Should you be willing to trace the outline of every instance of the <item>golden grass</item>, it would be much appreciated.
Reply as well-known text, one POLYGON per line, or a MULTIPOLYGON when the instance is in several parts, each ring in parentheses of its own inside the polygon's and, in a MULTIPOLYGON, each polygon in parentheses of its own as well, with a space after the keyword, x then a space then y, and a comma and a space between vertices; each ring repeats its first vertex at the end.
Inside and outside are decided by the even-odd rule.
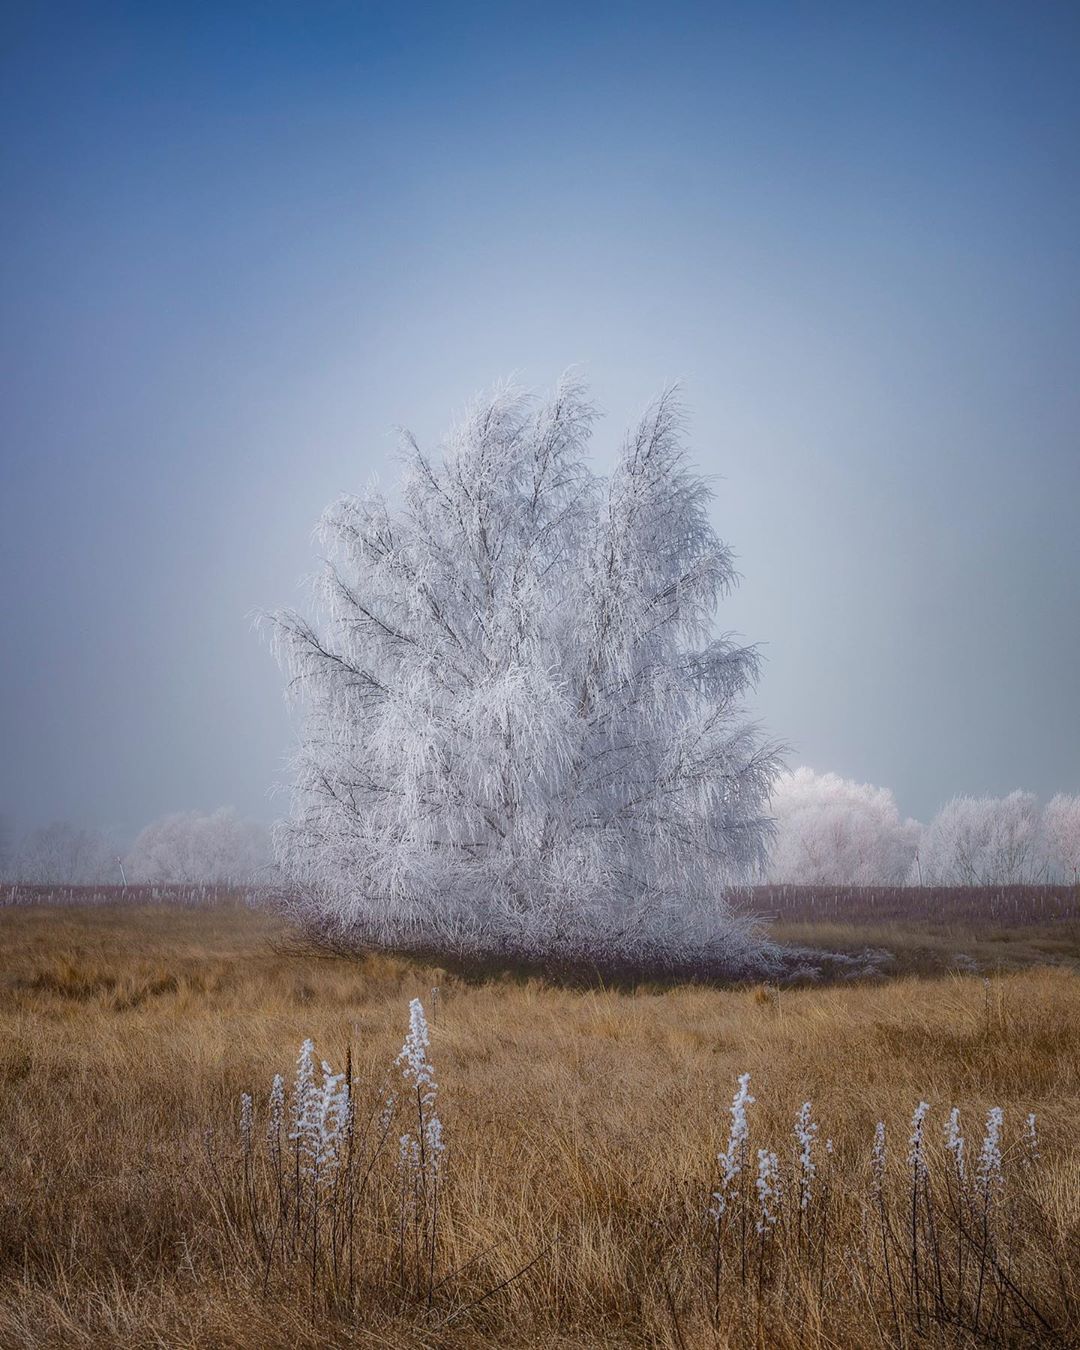
MULTIPOLYGON (((863 1346, 897 1338, 883 1311, 881 1278, 863 1199, 875 1121, 884 1119, 901 1154, 915 1102, 932 1102, 935 1140, 949 1105, 959 1105, 974 1137, 990 1104, 1004 1106, 1010 1135, 1029 1109, 1039 1114, 1044 1157, 1023 1201, 1039 1209, 1039 1241, 1019 1255, 1014 1275, 1037 1294, 1060 1343, 1076 1343, 1078 1286, 1067 1258, 1080 1250, 1080 984, 1071 968, 1032 967, 983 979, 960 974, 798 990, 680 988, 576 991, 512 978, 475 983, 385 957, 349 962, 281 951, 277 921, 239 908, 171 911, 164 907, 0 910, 0 1346, 83 1346, 863 1346), (359 1080, 378 1087, 402 1042, 410 997, 427 998, 433 984, 441 990, 431 1044, 449 1147, 438 1268, 451 1277, 432 1309, 393 1298, 385 1273, 370 1276, 353 1316, 311 1315, 301 1281, 263 1284, 254 1246, 231 1239, 203 1139, 212 1124, 227 1166, 241 1091, 262 1100, 274 1072, 288 1073, 304 1036, 339 1067, 351 1045, 359 1080), (806 1097, 836 1146, 831 1168, 834 1212, 826 1274, 778 1244, 760 1288, 725 1261, 720 1306, 712 1305, 707 1208, 737 1073, 752 1073, 752 1142, 788 1148, 795 1111, 806 1097)), ((986 1343, 931 1323, 921 1330, 927 1343, 986 1343)), ((1001 1341, 1024 1340, 1003 1318, 997 1329, 1001 1341)), ((1051 1336, 1032 1322, 1031 1342, 1051 1336)))

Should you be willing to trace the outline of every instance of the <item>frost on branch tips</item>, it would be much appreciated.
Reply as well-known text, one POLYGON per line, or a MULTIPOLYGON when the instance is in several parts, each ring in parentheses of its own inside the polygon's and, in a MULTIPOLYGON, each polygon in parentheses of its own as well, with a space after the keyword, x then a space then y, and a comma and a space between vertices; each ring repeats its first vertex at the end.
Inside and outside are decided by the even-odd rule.
POLYGON ((546 403, 505 387, 471 408, 438 457, 405 438, 402 481, 391 500, 373 492, 335 502, 321 523, 326 566, 317 583, 313 614, 281 613, 272 619, 276 645, 302 713, 291 820, 277 832, 278 855, 299 894, 300 917, 329 941, 544 958, 671 963, 704 961, 744 970, 760 960, 763 944, 726 903, 727 888, 758 873, 769 842, 768 795, 778 761, 740 705, 759 673, 756 651, 712 630, 715 607, 736 580, 732 554, 709 523, 711 489, 687 460, 677 397, 664 394, 627 439, 609 478, 594 475, 585 456, 596 415, 581 386, 567 378, 546 403))

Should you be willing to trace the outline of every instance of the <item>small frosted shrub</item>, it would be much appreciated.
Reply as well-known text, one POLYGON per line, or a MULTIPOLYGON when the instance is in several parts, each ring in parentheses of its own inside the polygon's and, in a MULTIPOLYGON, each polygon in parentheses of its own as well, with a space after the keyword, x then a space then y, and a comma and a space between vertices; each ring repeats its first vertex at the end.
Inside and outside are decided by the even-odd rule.
MULTIPOLYGON (((259 1123, 253 1095, 241 1094, 238 1119, 243 1168, 235 1223, 246 1230, 254 1243, 263 1289, 273 1280, 306 1279, 313 1321, 318 1318, 321 1297, 334 1307, 353 1306, 358 1295, 358 1266, 362 1244, 380 1234, 393 1253, 394 1285, 402 1297, 432 1299, 436 1285, 438 1176, 445 1149, 444 1127, 436 1111, 436 1082, 429 1052, 430 1035, 422 1006, 417 999, 410 1006, 408 1031, 395 1067, 401 1072, 405 1089, 376 1092, 370 1111, 362 1109, 353 1080, 351 1050, 342 1072, 316 1057, 314 1042, 306 1038, 299 1048, 291 1088, 280 1073, 274 1075, 259 1123), (397 1166, 387 1145, 398 1122, 401 1126, 397 1166)), ((207 1135, 213 1175, 229 1190, 214 1153, 212 1130, 207 1135)))

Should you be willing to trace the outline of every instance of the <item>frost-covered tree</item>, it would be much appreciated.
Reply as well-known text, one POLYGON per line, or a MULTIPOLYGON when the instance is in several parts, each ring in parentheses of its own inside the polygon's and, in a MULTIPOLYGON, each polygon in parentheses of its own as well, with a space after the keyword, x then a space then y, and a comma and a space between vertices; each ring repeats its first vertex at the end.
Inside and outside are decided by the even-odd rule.
POLYGON ((1053 877, 1080 885, 1080 795, 1057 794, 1045 806, 1042 818, 1042 830, 1043 846, 1049 871, 1053 877))
POLYGON ((134 882, 164 882, 244 884, 266 878, 271 864, 270 832, 258 822, 242 819, 232 807, 205 814, 194 811, 166 815, 146 826, 138 836, 124 861, 128 880, 134 882))
POLYGON ((273 619, 276 644, 303 710, 292 819, 278 831, 279 858, 300 889, 305 918, 335 940, 622 959, 698 959, 744 963, 760 950, 755 936, 725 903, 725 890, 763 865, 770 832, 766 799, 778 762, 739 703, 758 675, 756 651, 710 631, 715 605, 736 580, 731 553, 709 523, 709 484, 688 464, 676 396, 662 396, 625 443, 609 479, 594 476, 584 456, 596 414, 580 385, 567 378, 546 403, 505 387, 472 408, 436 459, 405 437, 403 480, 394 506, 376 492, 340 499, 325 515, 320 533, 329 559, 317 585, 316 618, 283 612, 273 619))
POLYGON ((115 852, 100 832, 59 821, 29 831, 21 838, 12 869, 14 879, 30 884, 47 885, 67 885, 92 884, 119 881, 119 872, 115 852))
POLYGON ((833 773, 818 774, 804 766, 779 778, 772 794, 772 810, 776 823, 776 834, 768 871, 769 880, 780 883, 866 885, 903 884, 912 866, 921 828, 916 821, 902 818, 891 790, 845 779, 833 773))
POLYGON ((1040 844, 1040 820, 1036 795, 1017 790, 1004 797, 956 796, 948 802, 926 828, 919 848, 919 871, 922 882, 940 885, 1001 885, 1028 882, 1039 879, 1043 869, 1040 844))

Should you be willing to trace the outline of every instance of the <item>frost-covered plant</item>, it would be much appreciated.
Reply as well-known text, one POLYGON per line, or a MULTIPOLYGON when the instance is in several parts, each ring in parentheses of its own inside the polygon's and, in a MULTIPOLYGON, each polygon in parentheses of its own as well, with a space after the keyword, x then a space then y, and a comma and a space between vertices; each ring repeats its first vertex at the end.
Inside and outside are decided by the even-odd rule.
POLYGON ((875 1196, 880 1198, 883 1192, 887 1157, 886 1134, 886 1129, 883 1121, 879 1121, 876 1126, 871 1158, 871 1172, 872 1188, 875 1196))
POLYGON ((954 1106, 951 1110, 944 1128, 946 1149, 952 1160, 952 1164, 957 1180, 962 1184, 965 1178, 965 1143, 961 1126, 959 1109, 954 1106))
POLYGON ((686 458, 680 405, 672 392, 659 399, 628 439, 609 478, 598 478, 585 461, 596 412, 578 382, 567 378, 545 404, 505 387, 472 407, 437 459, 406 437, 403 479, 394 505, 375 492, 341 499, 323 517, 322 536, 329 560, 317 588, 317 618, 284 612, 273 619, 275 643, 304 712, 291 820, 276 837, 280 860, 298 888, 300 915, 329 941, 625 960, 710 962, 745 969, 761 963, 761 940, 724 900, 728 887, 753 876, 765 862, 770 829, 766 799, 779 762, 741 706, 759 671, 756 650, 712 632, 714 609, 736 580, 732 553, 710 521, 711 489, 686 458))
POLYGON ((292 1085, 275 1074, 262 1110, 248 1092, 239 1097, 240 1175, 232 1177, 215 1154, 213 1130, 207 1129, 210 1174, 236 1233, 247 1237, 263 1289, 280 1280, 302 1280, 307 1287, 313 1326, 328 1309, 336 1316, 357 1313, 364 1259, 384 1244, 377 1262, 385 1277, 388 1257, 396 1298, 423 1299, 429 1311, 444 1280, 439 1279, 437 1238, 445 1155, 444 1127, 437 1111, 437 1086, 430 1055, 430 1034, 422 1005, 413 1000, 405 1042, 392 1068, 402 1074, 404 1090, 388 1092, 385 1080, 365 1099, 364 1087, 354 1079, 352 1048, 347 1050, 343 1073, 316 1057, 314 1042, 306 1038, 299 1048, 292 1085), (397 1166, 392 1139, 400 1133, 397 1166))
POLYGON ((920 1100, 912 1116, 908 1155, 911 1178, 910 1195, 910 1248, 909 1255, 911 1284, 915 1306, 921 1316, 919 1241, 919 1203, 921 1195, 928 1211, 930 1203, 925 1145, 925 1120, 930 1108, 927 1102, 920 1100))
MULTIPOLYGON (((878 1121, 874 1132, 867 1189, 860 1198, 851 1186, 851 1173, 845 1171, 840 1212, 857 1197, 863 1220, 861 1241, 841 1246, 844 1263, 862 1260, 861 1287, 888 1300, 882 1311, 893 1319, 890 1340, 902 1345, 946 1327, 987 1340, 1005 1339, 1001 1317, 1016 1315, 1028 1333, 1037 1325, 1055 1343, 1052 1324, 1035 1310, 1034 1288, 1022 1289, 1018 1276, 1030 1234, 1013 1228, 1022 1211, 986 1200, 1001 1184, 1002 1109, 991 1108, 977 1168, 968 1156, 958 1108, 952 1109, 941 1133, 929 1131, 930 1105, 920 1100, 911 1116, 906 1155, 907 1168, 888 1176, 885 1121, 878 1121)), ((740 1272, 744 1289, 756 1263, 759 1299, 768 1275, 782 1254, 785 1269, 801 1268, 821 1290, 828 1289, 828 1269, 837 1247, 830 1204, 838 1176, 831 1140, 824 1138, 822 1155, 809 1101, 796 1112, 794 1134, 796 1152, 789 1176, 781 1177, 776 1154, 766 1142, 756 1149, 756 1170, 735 1195, 716 1194, 712 1211, 712 1315, 718 1326, 722 1316, 725 1272, 740 1272)), ((741 1174, 749 1082, 744 1074, 732 1109, 734 1144, 720 1154, 722 1175, 741 1174)))
POLYGON ((994 1105, 988 1110, 984 1135, 977 1162, 975 1176, 977 1193, 981 1201, 981 1241, 979 1253, 979 1276, 975 1307, 974 1320, 977 1326, 979 1319, 985 1278, 993 1244, 991 1236, 990 1219, 997 1193, 1003 1184, 1001 1137, 1003 1122, 1003 1109, 994 1105))
POLYGON ((322 1079, 306 1093, 304 1113, 297 1132, 302 1167, 316 1186, 328 1184, 339 1162, 339 1146, 347 1134, 350 1112, 349 1093, 344 1074, 334 1072, 326 1061, 321 1061, 322 1079))
POLYGON ((1040 1153, 1036 1114, 1032 1111, 1026 1118, 1024 1135, 1026 1160, 1029 1165, 1034 1165, 1039 1161, 1040 1153))
POLYGON ((758 1167, 755 1185, 758 1203, 757 1230, 759 1234, 765 1234, 776 1225, 778 1216, 778 1206, 780 1198, 780 1183, 778 1162, 776 1153, 766 1149, 758 1149, 758 1167))
POLYGON ((245 1092, 241 1096, 239 1120, 239 1127, 241 1142, 245 1155, 250 1154, 253 1140, 253 1103, 251 1095, 245 1092))
POLYGON ((283 1075, 279 1073, 274 1075, 268 1100, 267 1121, 266 1127, 268 1144, 273 1148, 280 1147, 280 1143, 285 1111, 285 1094, 283 1075))
POLYGON ((391 1126, 397 1106, 397 1094, 391 1090, 385 1097, 379 1116, 379 1132, 385 1134, 391 1126))
POLYGON ((414 1235, 414 1282, 418 1290, 426 1277, 429 1292, 434 1281, 439 1211, 439 1186, 441 1159, 445 1147, 441 1121, 437 1113, 437 1083, 429 1053, 430 1032, 421 1001, 415 997, 410 1003, 408 1032, 396 1061, 405 1083, 404 1101, 409 1113, 409 1124, 399 1139, 399 1172, 401 1179, 399 1258, 403 1282, 405 1278, 407 1230, 411 1228, 414 1235))
POLYGON ((410 1022, 405 1041, 396 1061, 401 1070, 410 1097, 415 1097, 416 1109, 415 1135, 411 1131, 401 1137, 403 1156, 415 1157, 418 1166, 432 1176, 437 1169, 439 1158, 444 1148, 441 1123, 436 1112, 436 1084, 433 1066, 429 1057, 430 1033, 421 1001, 415 997, 410 1004, 410 1022))
POLYGON ((819 1127, 811 1118, 811 1101, 806 1101, 801 1106, 796 1116, 794 1131, 798 1152, 798 1184, 799 1206, 802 1211, 807 1211, 811 1200, 813 1180, 817 1168, 813 1158, 813 1148, 819 1127))
POLYGON ((925 1118, 930 1108, 928 1102, 920 1101, 912 1116, 908 1158, 914 1186, 926 1178, 926 1166, 924 1140, 924 1126, 925 1118))
POLYGON ((401 1068, 403 1077, 410 1089, 415 1089, 423 1104, 433 1104, 436 1090, 433 1065, 429 1062, 430 1032, 420 999, 414 997, 409 1004, 409 1026, 402 1048, 397 1057, 396 1063, 401 1068))
POLYGON ((749 1093, 750 1073, 744 1073, 738 1076, 737 1089, 730 1108, 731 1123, 727 1145, 718 1156, 720 1176, 719 1189, 713 1194, 711 1214, 718 1224, 727 1210, 731 1191, 747 1160, 749 1130, 746 1112, 756 1099, 749 1093))
POLYGON ((1003 1109, 995 1106, 989 1109, 986 1121, 985 1131, 977 1163, 976 1177, 979 1191, 985 1201, 989 1202, 995 1189, 1003 1183, 1001 1144, 1001 1135, 1003 1123, 1003 1109))
POLYGON ((315 1062, 313 1041, 309 1038, 303 1041, 299 1049, 292 1093, 290 1141, 297 1142, 301 1139, 311 1109, 310 1105, 315 1089, 315 1062))

